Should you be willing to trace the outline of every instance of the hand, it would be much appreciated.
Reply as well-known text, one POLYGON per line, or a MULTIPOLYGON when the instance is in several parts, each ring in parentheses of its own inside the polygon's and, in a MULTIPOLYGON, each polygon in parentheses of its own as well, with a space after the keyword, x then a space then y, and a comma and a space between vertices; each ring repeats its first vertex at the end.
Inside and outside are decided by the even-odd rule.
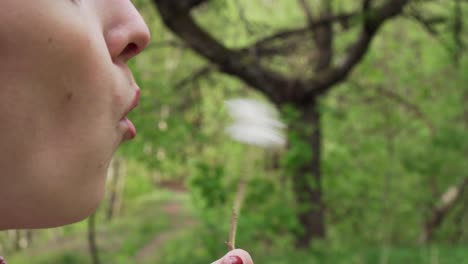
POLYGON ((212 263, 213 264, 254 264, 252 259, 250 255, 245 251, 241 249, 234 249, 226 254, 224 257, 212 263))

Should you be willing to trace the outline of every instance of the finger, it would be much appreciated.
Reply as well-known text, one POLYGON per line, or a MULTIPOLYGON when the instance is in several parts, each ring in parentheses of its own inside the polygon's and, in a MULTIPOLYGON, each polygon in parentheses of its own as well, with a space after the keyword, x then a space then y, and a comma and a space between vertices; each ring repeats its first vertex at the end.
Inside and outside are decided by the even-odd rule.
POLYGON ((213 264, 253 264, 253 261, 249 253, 241 249, 234 249, 226 254, 224 257, 212 263, 213 264))

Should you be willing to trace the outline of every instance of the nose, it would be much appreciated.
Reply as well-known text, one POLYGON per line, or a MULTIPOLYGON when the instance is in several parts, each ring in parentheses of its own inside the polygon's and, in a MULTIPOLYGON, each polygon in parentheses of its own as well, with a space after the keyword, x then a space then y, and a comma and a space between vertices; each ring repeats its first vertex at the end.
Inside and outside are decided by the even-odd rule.
POLYGON ((115 62, 121 62, 125 63, 138 54, 147 47, 150 41, 150 32, 146 24, 140 14, 130 1, 115 1, 120 3, 111 7, 114 15, 110 16, 110 20, 108 23, 108 29, 105 35, 106 41, 111 58, 115 62))

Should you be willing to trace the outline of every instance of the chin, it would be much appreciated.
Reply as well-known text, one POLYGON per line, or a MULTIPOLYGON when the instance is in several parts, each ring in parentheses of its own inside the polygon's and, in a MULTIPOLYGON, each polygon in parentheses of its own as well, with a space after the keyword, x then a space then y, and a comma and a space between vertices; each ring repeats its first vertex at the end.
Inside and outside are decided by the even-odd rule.
MULTIPOLYGON (((90 188, 86 188, 86 186, 81 186, 82 188, 77 187, 61 194, 61 198, 56 197, 55 201, 50 201, 46 204, 51 205, 46 207, 48 212, 44 213, 37 212, 40 214, 36 220, 31 220, 41 224, 33 228, 49 228, 62 226, 72 224, 84 220, 91 215, 98 209, 102 199, 104 197, 105 185, 105 180, 95 182, 95 185, 90 188), (42 219, 42 221, 38 221, 38 219, 42 219)), ((105 177, 102 175, 94 175, 98 178, 105 177)))
POLYGON ((91 215, 98 209, 100 202, 99 200, 92 200, 94 201, 89 201, 85 204, 80 204, 70 203, 70 205, 62 208, 56 208, 56 210, 50 212, 42 215, 35 219, 30 219, 34 221, 29 227, 22 227, 25 228, 30 228, 34 229, 49 228, 59 227, 61 226, 73 224, 84 220, 91 215))

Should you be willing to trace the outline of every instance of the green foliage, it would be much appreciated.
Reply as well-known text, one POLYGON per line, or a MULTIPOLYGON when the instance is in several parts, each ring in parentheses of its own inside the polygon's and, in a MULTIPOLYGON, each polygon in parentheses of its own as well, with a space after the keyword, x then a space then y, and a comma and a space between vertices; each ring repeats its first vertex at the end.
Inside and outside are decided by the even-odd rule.
MULTIPOLYGON (((466 56, 459 56, 458 66, 453 63, 456 46, 451 35, 442 31, 440 39, 430 36, 410 19, 399 19, 387 23, 374 40, 365 58, 344 83, 335 88, 320 100, 319 109, 321 116, 323 140, 322 179, 328 239, 315 243, 309 250, 299 251, 293 247, 294 236, 300 228, 295 215, 299 208, 295 201, 290 177, 308 162, 314 154, 308 146, 306 135, 311 132, 311 125, 302 121, 302 112, 288 104, 281 109, 282 118, 288 125, 288 149, 280 153, 258 150, 251 151, 227 138, 223 131, 228 121, 222 101, 234 97, 262 97, 240 81, 212 70, 201 78, 193 78, 193 73, 210 64, 186 48, 175 44, 180 42, 162 24, 150 0, 133 1, 142 12, 150 27, 154 41, 142 55, 130 62, 142 91, 141 104, 130 116, 138 130, 137 138, 123 146, 118 155, 129 162, 123 195, 123 214, 111 223, 104 222, 103 203, 97 216, 98 238, 103 263, 137 263, 134 256, 155 238, 174 230, 183 230, 168 237, 145 263, 209 263, 226 253, 232 203, 239 179, 248 179, 247 195, 241 211, 238 229, 238 245, 252 253, 256 262, 277 264, 302 263, 340 264, 411 263, 420 264, 433 263, 464 264, 468 258, 468 215, 465 203, 459 203, 454 206, 435 233, 434 244, 418 247, 416 242, 434 206, 448 187, 467 177, 468 134, 467 130, 468 62, 466 56), (181 203, 183 212, 177 219, 190 216, 192 222, 177 225, 165 206, 170 202, 181 203), (188 189, 183 194, 160 190, 158 184, 164 181, 175 182, 188 189)), ((213 0, 195 12, 196 19, 228 47, 242 47, 278 30, 305 24, 303 12, 295 1, 285 0, 237 1, 213 0)), ((54 243, 56 236, 46 231, 37 231, 32 247, 24 252, 13 253, 8 233, 0 234, 0 250, 4 251, 10 263, 90 263, 86 241, 86 221, 59 229, 57 237, 69 242, 59 246, 54 243)), ((292 76, 306 75, 314 70, 305 63, 315 59, 312 44, 303 42, 298 56, 273 56, 264 62, 270 68, 292 76)), ((343 30, 335 40, 337 58, 341 58, 346 48, 356 36, 357 29, 343 30)), ((332 10, 353 11, 358 7, 358 1, 334 0, 332 10)), ((452 11, 436 3, 420 12, 443 14, 452 11)), ((309 1, 316 17, 323 1, 309 1)))
POLYGON ((202 203, 201 208, 203 209, 207 209, 224 205, 226 202, 227 197, 226 193, 227 193, 223 183, 224 172, 224 168, 221 166, 210 167, 209 164, 200 162, 195 165, 196 166, 194 174, 189 180, 189 186, 190 186, 196 201, 202 203))
POLYGON ((14 263, 23 264, 33 263, 42 264, 79 264, 86 263, 89 261, 87 256, 84 256, 83 254, 68 252, 62 252, 64 253, 45 254, 38 258, 31 260, 31 256, 27 256, 21 257, 14 259, 14 263))
POLYGON ((301 112, 297 109, 296 109, 291 105, 286 105, 282 110, 283 118, 288 126, 288 132, 287 136, 288 146, 287 151, 283 154, 282 161, 282 165, 287 175, 292 175, 311 160, 313 154, 307 139, 311 131, 311 126, 303 122, 301 118, 301 112))

